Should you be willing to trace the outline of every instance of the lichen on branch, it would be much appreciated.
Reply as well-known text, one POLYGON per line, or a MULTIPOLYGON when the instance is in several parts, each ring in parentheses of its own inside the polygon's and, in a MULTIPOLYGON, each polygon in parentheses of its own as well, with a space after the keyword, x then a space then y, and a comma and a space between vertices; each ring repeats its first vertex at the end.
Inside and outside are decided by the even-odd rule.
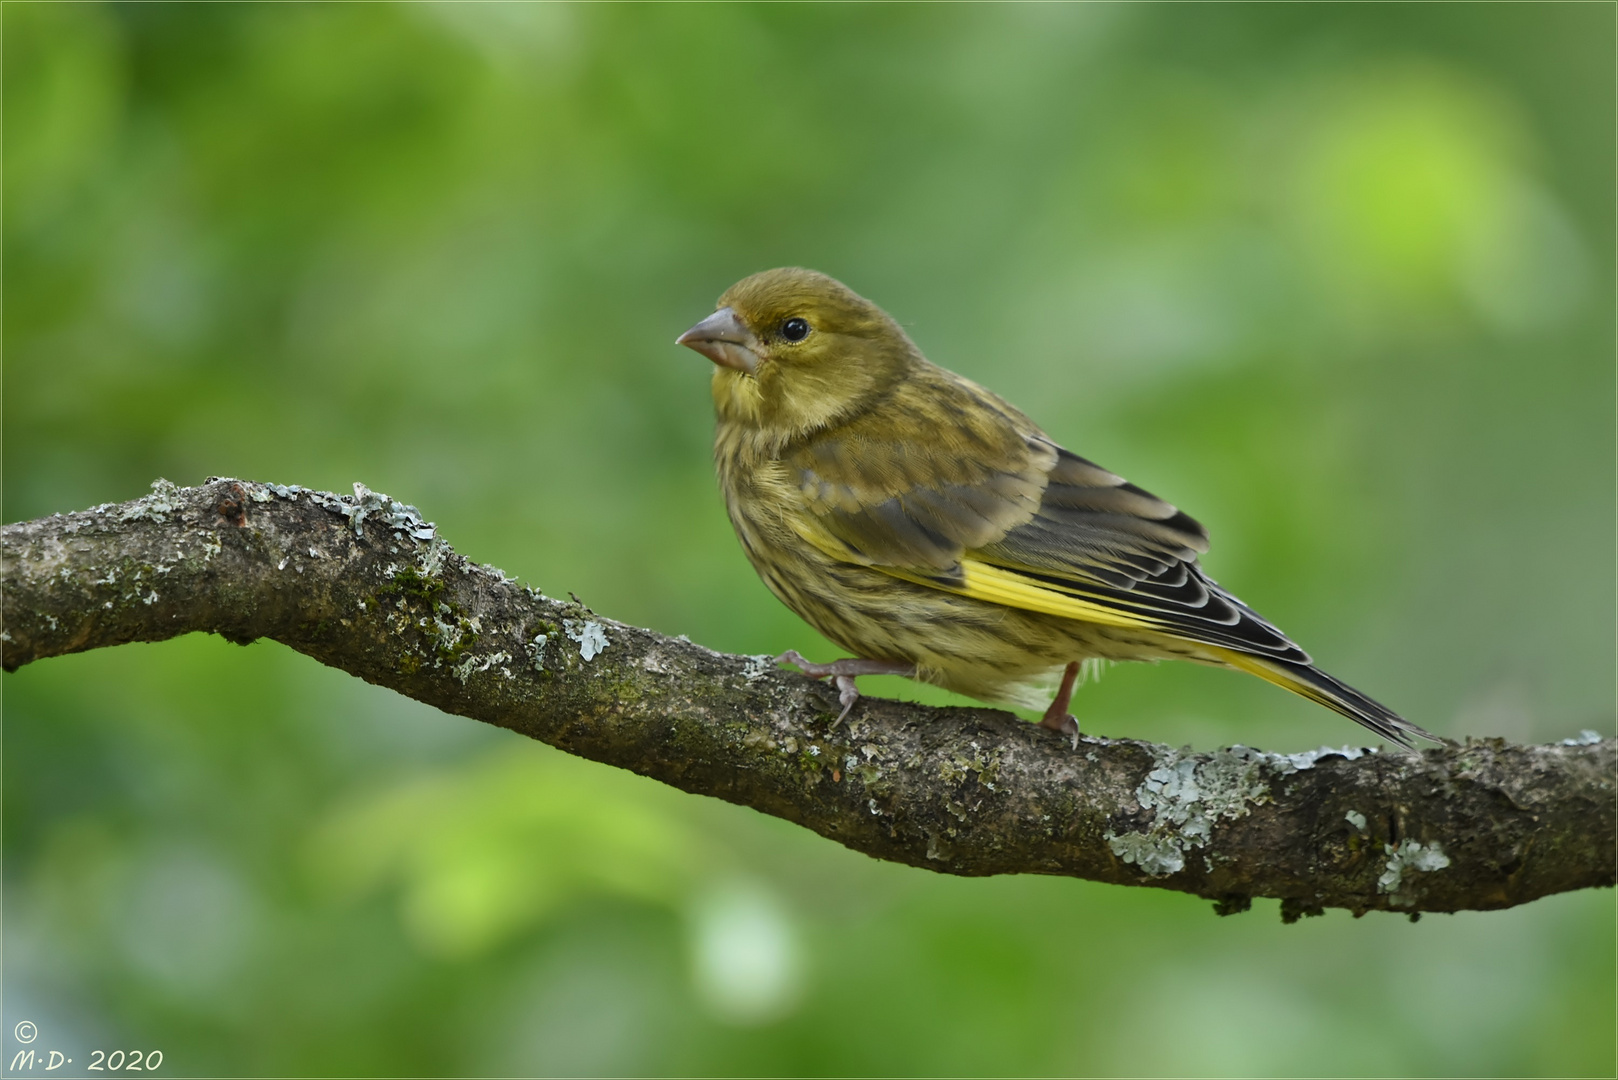
POLYGON ((1179 890, 1214 900, 1222 914, 1245 909, 1254 897, 1279 897, 1288 920, 1334 907, 1411 913, 1503 908, 1562 891, 1614 884, 1616 740, 1590 733, 1541 747, 1478 739, 1413 754, 1348 747, 1281 756, 1238 746, 1197 755, 1139 741, 1064 737, 990 708, 940 708, 863 698, 841 726, 833 690, 760 657, 730 656, 599 616, 576 600, 555 600, 454 552, 418 510, 356 484, 353 496, 224 478, 190 489, 159 481, 146 498, 0 528, 0 658, 8 671, 51 656, 202 631, 242 643, 270 637, 331 666, 456 714, 499 725, 579 755, 784 818, 874 857, 961 875, 1033 872, 1179 890))

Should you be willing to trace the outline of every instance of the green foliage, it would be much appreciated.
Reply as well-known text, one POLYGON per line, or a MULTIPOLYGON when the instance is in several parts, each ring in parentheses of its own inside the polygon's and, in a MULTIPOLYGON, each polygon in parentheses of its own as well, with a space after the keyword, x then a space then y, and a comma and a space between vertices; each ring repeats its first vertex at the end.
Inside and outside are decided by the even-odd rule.
MULTIPOLYGON (((1614 674, 1613 11, 1600 5, 85 5, 4 5, 4 515, 15 521, 221 473, 344 491, 356 479, 424 508, 461 552, 614 616, 735 652, 833 654, 753 579, 713 491, 706 365, 670 343, 736 278, 778 264, 833 273, 895 314, 933 359, 999 390, 1070 446, 1188 509, 1212 529, 1211 572, 1300 640, 1331 670, 1436 732, 1544 740, 1611 726, 1614 674)), ((1614 896, 1587 892, 1500 913, 1406 920, 1334 913, 1283 927, 1273 904, 1224 920, 1189 898, 1039 878, 964 881, 871 862, 782 822, 603 769, 360 684, 277 647, 192 639, 48 661, 6 678, 4 741, 5 1029, 26 1018, 83 1064, 92 1046, 160 1047, 174 1074, 1612 1074, 1614 896)), ((1235 742, 1287 752, 1358 739, 1350 724, 1249 678, 1167 664, 1114 669, 1075 702, 1086 730, 1208 747, 1235 742)), ((866 692, 946 700, 898 679, 867 679, 866 692)))

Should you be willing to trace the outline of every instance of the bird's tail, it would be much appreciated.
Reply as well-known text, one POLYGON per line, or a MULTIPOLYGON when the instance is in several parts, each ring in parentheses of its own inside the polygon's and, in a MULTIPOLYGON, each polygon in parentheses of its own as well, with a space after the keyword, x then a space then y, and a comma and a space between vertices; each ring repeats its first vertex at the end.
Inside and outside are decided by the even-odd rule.
POLYGON ((1412 735, 1438 743, 1442 740, 1365 695, 1312 665, 1268 659, 1221 647, 1218 651, 1227 664, 1263 679, 1344 715, 1383 737, 1410 749, 1414 749, 1412 735))

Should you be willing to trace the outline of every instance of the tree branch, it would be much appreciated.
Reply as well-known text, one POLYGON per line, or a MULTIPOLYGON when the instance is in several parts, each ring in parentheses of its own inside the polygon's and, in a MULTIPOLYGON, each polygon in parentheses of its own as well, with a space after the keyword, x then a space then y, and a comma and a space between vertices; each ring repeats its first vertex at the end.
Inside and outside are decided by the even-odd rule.
POLYGON ((1288 920, 1334 907, 1414 913, 1503 908, 1561 891, 1614 884, 1616 740, 1591 736, 1538 747, 1485 739, 1414 754, 1349 749, 1282 756, 1239 747, 1192 755, 1139 741, 1084 738, 1079 745, 1000 711, 861 699, 843 727, 830 726, 839 708, 831 689, 761 658, 732 656, 599 617, 579 603, 553 600, 455 554, 416 510, 358 486, 353 497, 220 478, 185 490, 159 480, 150 497, 0 528, 5 670, 46 657, 205 630, 244 644, 262 636, 441 709, 508 728, 567 751, 790 820, 873 857, 960 875, 1034 872, 1180 890, 1218 901, 1221 912, 1244 910, 1253 896, 1279 897, 1288 920))

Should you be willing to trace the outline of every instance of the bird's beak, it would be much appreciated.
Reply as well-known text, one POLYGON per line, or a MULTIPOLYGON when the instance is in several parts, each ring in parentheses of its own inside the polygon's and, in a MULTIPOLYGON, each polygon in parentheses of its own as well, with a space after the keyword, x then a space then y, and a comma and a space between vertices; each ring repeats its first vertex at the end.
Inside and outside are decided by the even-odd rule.
POLYGON ((675 339, 676 343, 686 346, 706 356, 716 364, 751 374, 756 372, 760 359, 758 353, 759 341, 730 307, 722 307, 675 339))

